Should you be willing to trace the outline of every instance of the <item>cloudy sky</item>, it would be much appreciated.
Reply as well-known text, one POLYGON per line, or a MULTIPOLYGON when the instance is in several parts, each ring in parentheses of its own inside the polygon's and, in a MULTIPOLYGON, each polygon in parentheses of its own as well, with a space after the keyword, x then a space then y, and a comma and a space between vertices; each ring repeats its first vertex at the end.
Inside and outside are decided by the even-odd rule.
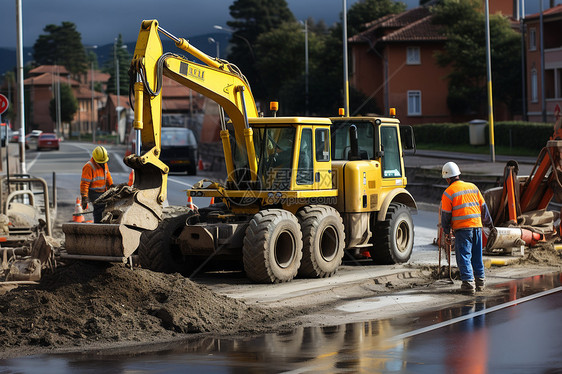
MULTIPOLYGON (((109 44, 121 33, 125 42, 135 42, 142 19, 158 19, 161 26, 177 36, 186 37, 214 32, 213 25, 225 25, 230 18, 228 6, 235 0, 73 0, 21 0, 23 5, 23 37, 24 47, 32 46, 47 24, 60 24, 64 21, 74 22, 82 36, 82 41, 84 45, 109 44)), ((298 19, 312 17, 316 20, 322 19, 329 25, 337 21, 343 5, 343 0, 287 0, 291 10, 298 19)), ((16 35, 16 0, 4 0, 0 2, 2 8, 0 12, 0 47, 8 47, 15 48, 17 40, 16 35)), ((526 0, 527 13, 537 12, 539 0, 526 0)), ((418 0, 402 0, 410 7, 418 5, 418 0)), ((347 8, 359 0, 347 0, 347 8)), ((544 1, 545 7, 548 6, 548 1, 544 1)))

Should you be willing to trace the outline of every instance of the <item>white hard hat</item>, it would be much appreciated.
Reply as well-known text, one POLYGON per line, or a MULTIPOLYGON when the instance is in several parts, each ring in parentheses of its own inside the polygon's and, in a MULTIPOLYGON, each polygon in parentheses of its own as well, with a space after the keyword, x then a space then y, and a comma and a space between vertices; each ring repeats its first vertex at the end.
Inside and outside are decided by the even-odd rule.
POLYGON ((453 162, 448 162, 443 166, 442 171, 442 177, 443 179, 452 178, 460 175, 461 173, 459 168, 457 164, 453 162))

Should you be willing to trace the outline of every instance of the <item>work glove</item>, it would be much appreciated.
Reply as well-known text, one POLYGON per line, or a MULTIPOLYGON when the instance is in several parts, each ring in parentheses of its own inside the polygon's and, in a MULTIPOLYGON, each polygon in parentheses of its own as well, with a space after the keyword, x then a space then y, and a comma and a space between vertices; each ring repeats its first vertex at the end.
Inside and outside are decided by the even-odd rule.
POLYGON ((89 201, 88 197, 86 196, 82 196, 81 202, 82 206, 83 211, 84 210, 87 209, 89 201))

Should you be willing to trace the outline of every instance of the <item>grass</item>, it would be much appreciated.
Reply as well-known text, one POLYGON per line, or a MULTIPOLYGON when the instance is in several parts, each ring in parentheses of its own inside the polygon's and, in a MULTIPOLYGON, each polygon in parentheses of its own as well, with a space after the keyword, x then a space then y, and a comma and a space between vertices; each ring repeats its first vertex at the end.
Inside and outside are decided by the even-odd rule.
MULTIPOLYGON (((453 152, 481 154, 490 154, 490 146, 488 145, 475 146, 468 144, 455 145, 445 144, 438 144, 434 143, 428 144, 421 144, 417 143, 416 147, 421 150, 435 150, 453 152)), ((522 156, 538 157, 540 150, 533 150, 525 148, 516 148, 505 146, 501 146, 495 145, 495 155, 522 156)))

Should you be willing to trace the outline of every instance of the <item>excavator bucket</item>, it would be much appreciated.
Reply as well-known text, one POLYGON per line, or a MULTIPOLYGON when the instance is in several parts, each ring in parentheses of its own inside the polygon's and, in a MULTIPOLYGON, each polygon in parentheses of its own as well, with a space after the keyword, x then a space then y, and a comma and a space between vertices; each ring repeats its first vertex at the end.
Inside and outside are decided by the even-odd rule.
POLYGON ((124 159, 124 162, 135 169, 135 180, 133 186, 121 185, 112 188, 102 195, 96 202, 105 204, 104 214, 100 224, 69 223, 62 226, 65 236, 66 258, 107 261, 126 261, 134 252, 137 248, 143 231, 156 229, 161 218, 162 208, 160 201, 162 197, 162 189, 166 184, 167 177, 159 168, 152 164, 141 163, 139 156, 131 155, 124 159))

